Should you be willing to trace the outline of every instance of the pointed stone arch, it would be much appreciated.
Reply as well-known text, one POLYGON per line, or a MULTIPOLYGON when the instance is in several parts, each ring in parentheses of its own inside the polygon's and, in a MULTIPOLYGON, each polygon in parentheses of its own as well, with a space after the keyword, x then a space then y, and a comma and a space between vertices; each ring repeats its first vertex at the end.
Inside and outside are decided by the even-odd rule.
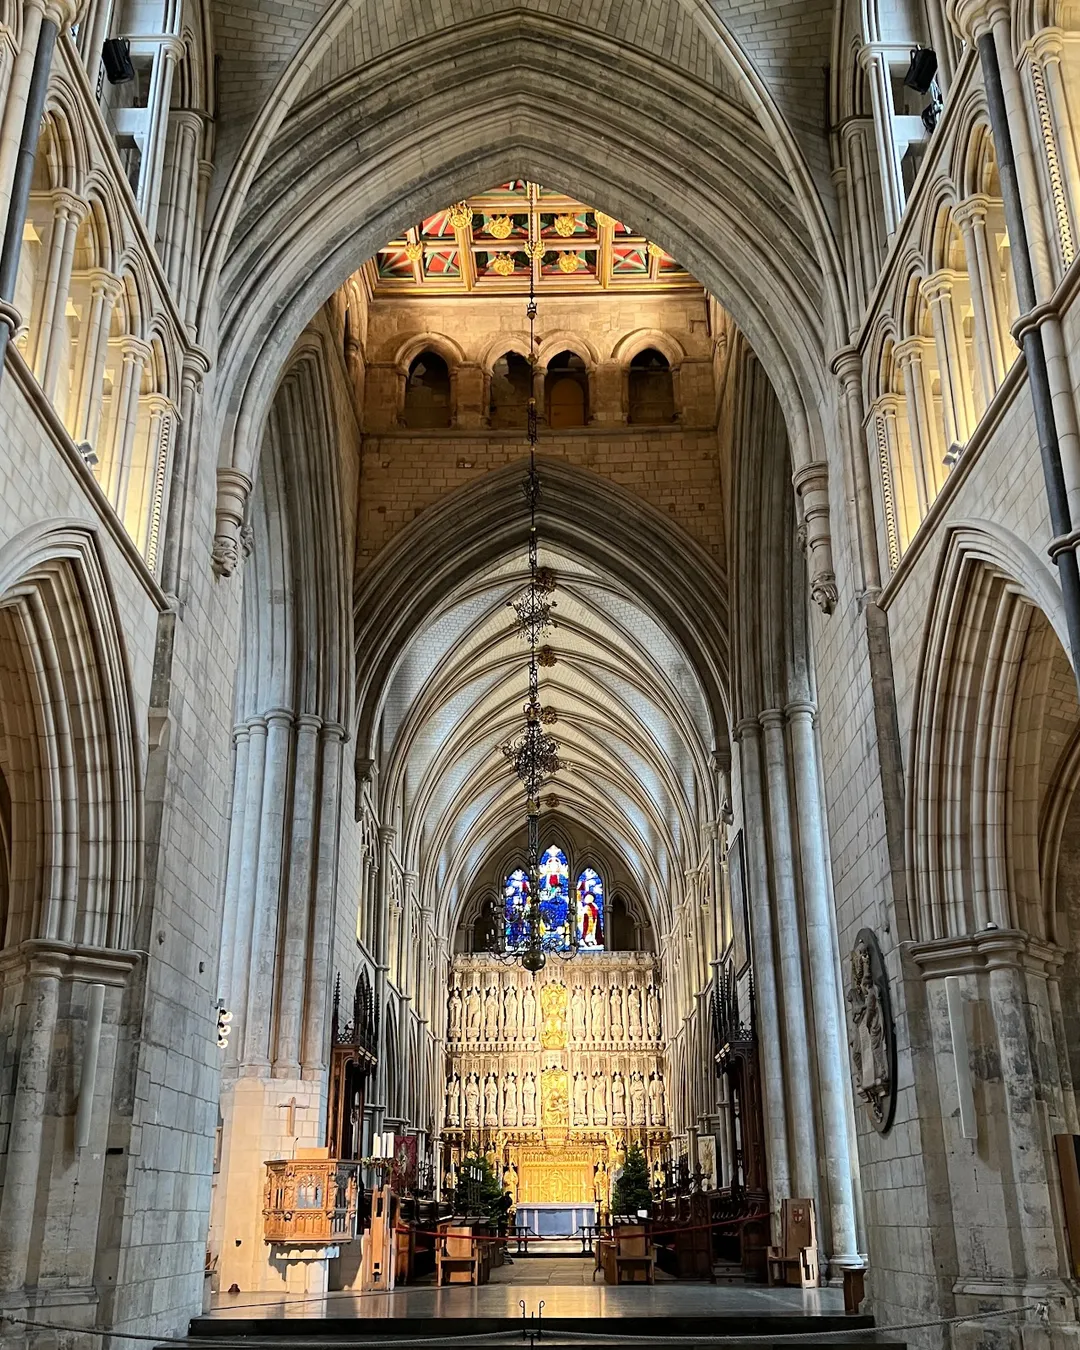
POLYGON ((908 755, 907 823, 910 936, 920 943, 958 937, 990 928, 1021 929, 1045 940, 1053 926, 1040 885, 1038 849, 1040 803, 1039 763, 1044 715, 1056 655, 1068 671, 1060 591, 1046 568, 1026 546, 999 527, 982 522, 956 525, 947 538, 935 578, 915 688, 908 755))
POLYGON ((12 896, 0 945, 10 947, 31 939, 116 950, 130 947, 142 892, 142 755, 131 696, 132 678, 116 603, 96 538, 80 523, 52 522, 0 548, 0 759, 6 786, 8 865, 12 896))

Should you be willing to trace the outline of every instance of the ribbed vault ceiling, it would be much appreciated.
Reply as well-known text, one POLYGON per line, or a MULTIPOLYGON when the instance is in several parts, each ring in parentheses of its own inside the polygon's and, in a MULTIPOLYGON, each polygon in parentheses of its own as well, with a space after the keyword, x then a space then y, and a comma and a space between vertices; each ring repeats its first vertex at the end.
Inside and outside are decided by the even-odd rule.
MULTIPOLYGON (((557 626, 548 638, 556 663, 541 670, 541 701, 556 711, 563 768, 543 794, 546 807, 573 821, 624 857, 648 898, 654 923, 662 931, 687 869, 699 862, 703 823, 714 810, 709 784, 710 710, 698 676, 659 616, 648 613, 626 586, 556 545, 541 549, 541 562, 557 574, 557 626)), ((528 576, 523 558, 509 558, 451 592, 404 649, 385 690, 381 712, 380 753, 383 800, 400 801, 403 810, 402 853, 406 866, 418 871, 421 900, 435 905, 442 930, 449 931, 485 857, 524 821, 524 793, 499 748, 521 725, 526 686, 526 647, 517 632, 509 602, 523 590, 528 576)))

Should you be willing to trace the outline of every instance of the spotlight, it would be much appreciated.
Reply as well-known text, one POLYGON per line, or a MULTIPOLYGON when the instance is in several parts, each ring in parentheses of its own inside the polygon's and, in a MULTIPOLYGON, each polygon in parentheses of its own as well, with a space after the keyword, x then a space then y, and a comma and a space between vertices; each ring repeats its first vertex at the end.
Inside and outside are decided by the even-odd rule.
POLYGON ((909 67, 903 82, 905 86, 921 94, 929 93, 936 73, 938 64, 936 53, 930 48, 917 47, 912 49, 909 67))
POLYGON ((114 85, 131 81, 135 78, 135 72, 130 55, 130 44, 127 39, 113 38, 104 40, 102 48, 102 59, 106 75, 110 83, 114 85))
POLYGON ((94 448, 89 441, 84 441, 77 444, 77 449, 85 464, 91 468, 95 467, 98 463, 98 457, 94 448))

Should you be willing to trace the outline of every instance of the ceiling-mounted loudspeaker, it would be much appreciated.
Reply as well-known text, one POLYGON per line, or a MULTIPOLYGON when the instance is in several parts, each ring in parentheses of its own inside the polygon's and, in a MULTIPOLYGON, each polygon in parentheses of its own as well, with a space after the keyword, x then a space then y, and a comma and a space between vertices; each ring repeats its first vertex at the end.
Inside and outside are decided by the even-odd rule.
POLYGON ((114 85, 134 80, 135 72, 130 55, 130 45, 128 39, 118 38, 104 40, 102 51, 102 59, 107 79, 114 85))
POLYGON ((936 54, 932 48, 917 47, 912 50, 909 67, 903 82, 905 86, 910 88, 921 94, 925 94, 929 92, 935 76, 938 64, 936 54))

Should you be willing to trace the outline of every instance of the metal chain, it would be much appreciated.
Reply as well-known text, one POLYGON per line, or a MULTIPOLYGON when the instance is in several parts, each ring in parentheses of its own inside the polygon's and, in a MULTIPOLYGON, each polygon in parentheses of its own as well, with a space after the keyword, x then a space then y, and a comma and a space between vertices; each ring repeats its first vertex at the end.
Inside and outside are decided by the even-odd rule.
MULTIPOLYGON (((898 1333, 1008 1317, 1034 1312, 1045 1325, 1048 1321, 1049 1304, 1039 1301, 1013 1308, 987 1311, 925 1321, 882 1326, 829 1329, 828 1338, 898 1333)), ((806 1332, 724 1336, 641 1336, 620 1331, 616 1334, 619 1341, 638 1344, 691 1345, 760 1344, 796 1344, 819 1341, 824 1333, 820 1330, 806 1332)), ((0 1321, 33 1329, 64 1331, 161 1345, 198 1346, 204 1338, 155 1336, 96 1328, 80 1328, 65 1324, 5 1316, 0 1321)), ((484 1342, 495 1344, 508 1338, 520 1340, 524 1334, 520 1326, 501 1331, 417 1339, 393 1338, 381 1341, 364 1339, 364 1350, 391 1350, 397 1348, 484 1342)), ((287 1338, 260 1338, 263 1345, 285 1344, 295 1350, 325 1350, 325 1338, 312 1340, 291 1336, 287 1338)), ((234 1341, 216 1337, 212 1339, 212 1350, 250 1350, 252 1339, 248 1336, 234 1341)), ((575 1329, 572 1336, 589 1340, 611 1341, 613 1332, 588 1332, 575 1329)), ((528 1334, 544 1338, 541 1321, 534 1330, 531 1324, 528 1334)))

